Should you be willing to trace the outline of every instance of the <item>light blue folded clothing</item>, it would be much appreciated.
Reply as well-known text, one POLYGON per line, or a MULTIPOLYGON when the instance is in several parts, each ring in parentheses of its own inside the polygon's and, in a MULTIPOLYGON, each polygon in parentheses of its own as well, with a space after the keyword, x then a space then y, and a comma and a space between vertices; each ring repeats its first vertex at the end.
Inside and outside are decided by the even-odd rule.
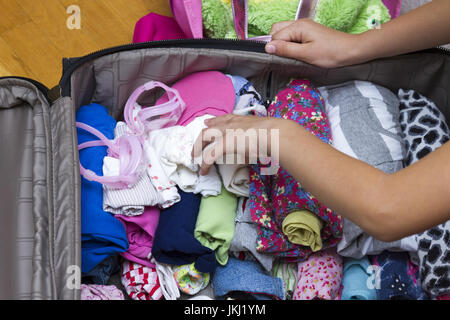
POLYGON ((354 259, 350 258, 344 259, 342 286, 342 291, 341 300, 377 300, 377 295, 375 287, 375 281, 371 281, 371 277, 375 278, 376 275, 375 270, 370 269, 370 263, 367 257, 363 257, 362 259, 354 259))
POLYGON ((230 256, 228 262, 225 266, 218 266, 214 274, 212 283, 214 291, 215 297, 219 299, 225 299, 230 294, 240 292, 249 295, 254 299, 259 300, 266 300, 270 299, 281 300, 285 300, 285 290, 281 279, 273 276, 262 268, 262 267, 259 263, 255 261, 240 260, 230 256))

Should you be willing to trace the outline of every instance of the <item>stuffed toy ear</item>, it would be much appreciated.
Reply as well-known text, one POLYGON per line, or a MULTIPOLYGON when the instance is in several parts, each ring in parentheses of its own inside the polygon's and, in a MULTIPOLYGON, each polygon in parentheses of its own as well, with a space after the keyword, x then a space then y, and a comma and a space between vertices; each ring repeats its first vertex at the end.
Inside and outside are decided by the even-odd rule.
POLYGON ((314 21, 331 28, 344 32, 348 32, 357 20, 364 6, 367 2, 367 0, 321 0, 318 5, 314 19, 314 21))
POLYGON ((362 9, 360 14, 352 27, 348 31, 348 33, 358 34, 367 31, 371 29, 379 28, 382 24, 388 22, 391 18, 389 11, 383 3, 382 0, 368 0, 362 9))

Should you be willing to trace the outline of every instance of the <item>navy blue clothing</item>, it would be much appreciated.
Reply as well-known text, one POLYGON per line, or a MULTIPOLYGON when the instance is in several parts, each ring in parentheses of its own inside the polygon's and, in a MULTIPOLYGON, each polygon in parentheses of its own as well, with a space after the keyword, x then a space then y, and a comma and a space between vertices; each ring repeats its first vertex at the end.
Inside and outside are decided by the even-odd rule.
POLYGON ((161 211, 158 225, 153 242, 152 255, 157 262, 174 265, 183 265, 195 263, 195 268, 199 271, 205 273, 209 273, 214 271, 217 265, 214 251, 202 245, 194 236, 194 232, 199 211, 201 199, 201 195, 197 195, 192 193, 187 193, 179 190, 181 200, 169 208, 161 211))
POLYGON ((427 300, 428 298, 427 294, 423 291, 420 281, 419 272, 419 268, 412 263, 407 252, 395 252, 385 251, 378 255, 370 256, 371 264, 381 267, 377 276, 379 276, 379 287, 375 286, 377 293, 378 300, 427 300))

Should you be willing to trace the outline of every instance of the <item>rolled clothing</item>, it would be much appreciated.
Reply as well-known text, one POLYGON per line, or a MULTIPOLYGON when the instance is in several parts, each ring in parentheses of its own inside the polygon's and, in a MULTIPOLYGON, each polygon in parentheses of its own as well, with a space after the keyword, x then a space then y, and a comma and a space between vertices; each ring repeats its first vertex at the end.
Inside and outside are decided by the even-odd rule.
POLYGON ((193 263, 189 265, 179 266, 175 266, 173 269, 173 275, 180 291, 185 294, 190 295, 195 295, 208 286, 210 279, 210 274, 199 272, 195 267, 193 263))
POLYGON ((159 221, 160 210, 155 207, 146 207, 144 212, 141 215, 132 217, 119 215, 115 217, 120 220, 124 224, 126 231, 129 244, 129 247, 127 251, 119 254, 124 258, 130 261, 139 263, 144 266, 155 268, 155 264, 151 261, 152 259, 151 252, 156 229, 159 221))
POLYGON ((259 92, 254 88, 253 84, 246 79, 240 76, 234 75, 227 75, 232 81, 235 92, 235 97, 236 103, 232 114, 245 116, 248 115, 252 115, 267 116, 267 110, 264 104, 264 102, 259 92))
POLYGON ((228 191, 240 197, 249 197, 249 181, 250 169, 248 165, 244 164, 218 164, 218 170, 222 179, 223 184, 228 191))
POLYGON ((204 246, 195 238, 194 233, 199 211, 201 200, 201 196, 179 190, 181 197, 181 201, 169 208, 161 211, 160 216, 153 243, 152 254, 156 261, 171 265, 183 265, 195 263, 195 268, 201 272, 208 273, 213 272, 217 265, 214 251, 209 248, 204 246))
POLYGON ((323 225, 322 221, 316 216, 307 210, 301 210, 292 212, 286 216, 282 223, 282 229, 283 233, 287 236, 289 241, 292 243, 304 246, 309 246, 313 252, 318 251, 322 249, 321 230, 323 225))
POLYGON ((120 270, 119 256, 116 254, 108 257, 98 264, 88 273, 82 275, 82 283, 84 284, 103 285, 107 285, 112 275, 120 270))
POLYGON ((238 199, 235 195, 222 188, 222 193, 216 196, 206 197, 202 198, 196 223, 194 234, 196 239, 204 246, 209 248, 214 251, 218 263, 224 265, 227 263, 229 254, 228 253, 235 230, 235 222, 238 199))
POLYGON ((281 260, 276 260, 273 265, 271 272, 273 276, 279 278, 283 281, 286 292, 286 300, 292 300, 295 289, 298 281, 297 276, 298 271, 298 267, 297 263, 291 263, 285 262, 281 260))
POLYGON ((340 290, 343 270, 342 259, 336 252, 336 248, 330 248, 311 254, 306 261, 300 262, 298 264, 298 272, 297 277, 298 281, 294 292, 293 299, 296 300, 314 300, 318 299, 323 300, 340 300, 340 290))
POLYGON ((224 266, 218 266, 213 276, 212 283, 215 297, 219 299, 223 299, 229 294, 235 292, 240 292, 249 294, 252 297, 258 300, 265 300, 269 299, 280 300, 285 300, 285 291, 282 280, 273 276, 262 268, 260 264, 254 261, 250 261, 240 260, 230 256, 228 263, 224 266))
MULTIPOLYGON (((333 138, 333 146, 338 150, 352 157, 360 160, 386 173, 390 174, 402 169, 405 152, 405 144, 402 137, 399 120, 399 99, 388 89, 366 81, 351 81, 340 84, 318 88, 324 99, 333 138)), ((378 254, 385 250, 408 251, 413 252, 417 251, 417 242, 415 236, 410 236, 397 241, 387 242, 376 240, 365 232, 358 226, 349 220, 344 218, 342 239, 338 245, 338 253, 343 256, 358 259, 370 254, 378 254)))
POLYGON ((429 298, 425 291, 422 288, 419 275, 419 268, 412 263, 407 252, 395 252, 385 251, 378 255, 368 256, 372 264, 378 267, 378 271, 376 275, 375 287, 377 292, 377 296, 379 300, 428 300, 429 298))
POLYGON ((233 256, 238 257, 243 255, 245 260, 246 259, 250 258, 259 262, 266 271, 271 271, 275 258, 273 255, 258 252, 256 249, 256 244, 258 235, 257 226, 252 220, 248 198, 240 197, 238 203, 235 224, 235 230, 233 238, 230 245, 230 252, 233 256), (249 254, 242 254, 247 253, 249 254))
POLYGON ((176 185, 167 174, 167 172, 161 160, 164 153, 165 155, 165 150, 168 133, 174 130, 172 127, 159 130, 151 131, 148 135, 144 137, 144 141, 143 148, 149 164, 146 170, 148 175, 151 179, 152 183, 162 199, 160 206, 161 209, 165 209, 170 207, 179 202, 181 198, 176 185))
POLYGON ((125 259, 122 264, 121 278, 121 282, 127 293, 132 300, 161 300, 163 296, 160 282, 155 268, 143 266, 135 262, 131 262, 125 259))
MULTIPOLYGON (((400 101, 400 119, 401 127, 406 143, 406 152, 405 165, 409 166, 436 150, 449 141, 450 137, 450 131, 444 115, 435 104, 434 102, 417 92, 412 90, 404 90, 400 89, 398 93, 400 101)), ((434 297, 445 294, 450 292, 450 220, 440 225, 430 229, 417 235, 418 247, 418 256, 421 280, 423 289, 430 295, 434 297)))
MULTIPOLYGON (((177 123, 178 126, 186 126, 197 118, 205 115, 220 116, 232 113, 235 105, 235 97, 233 85, 231 79, 224 74, 218 71, 201 71, 186 76, 173 84, 171 88, 177 90, 181 98, 185 103, 185 109, 177 123)), ((158 105, 168 101, 168 95, 164 94, 157 102, 158 105)))
MULTIPOLYGON (((310 247, 295 244, 290 242, 286 235, 282 231, 282 223, 286 216, 292 212, 302 210, 309 210, 323 221, 323 227, 321 231, 322 245, 323 249, 335 246, 342 236, 342 218, 336 213, 322 204, 301 186, 300 181, 296 181, 284 168, 279 167, 275 175, 262 174, 265 168, 262 164, 251 166, 250 179, 250 204, 252 219, 258 226, 257 251, 272 254, 292 262, 304 261, 312 252, 310 247)), ((283 90, 278 93, 269 107, 268 113, 270 117, 289 119, 296 122, 324 143, 331 144, 331 136, 323 100, 320 94, 310 81, 294 79, 283 90)))
POLYGON ((112 285, 108 286, 104 285, 91 285, 81 284, 81 301, 98 300, 124 300, 124 296, 121 290, 119 290, 116 286, 112 285))
MULTIPOLYGON (((127 188, 115 188, 105 185, 103 187, 103 194, 104 198, 103 209, 108 212, 115 214, 120 214, 128 216, 133 216, 143 214, 145 207, 152 207, 158 205, 163 201, 153 185, 149 176, 143 172, 138 180, 134 185, 127 188)), ((120 160, 112 157, 105 157, 103 164, 103 176, 118 176, 120 172, 120 160)), ((131 133, 126 123, 122 122, 118 122, 115 131, 115 140, 127 134, 131 133)), ((147 167, 148 165, 147 160, 143 158, 143 164, 147 167)))
MULTIPOLYGON (((128 188, 112 188, 105 185, 103 187, 104 195, 103 210, 116 215, 135 216, 141 215, 144 211, 146 206, 153 206, 158 205, 161 201, 158 193, 155 189, 148 175, 144 173, 141 175, 136 184, 128 188)), ((105 157, 103 165, 103 176, 118 176, 120 172, 120 160, 112 157, 105 157)))
POLYGON ((374 281, 371 279, 375 279, 377 274, 375 269, 372 266, 367 256, 361 259, 344 258, 342 286, 341 300, 377 300, 377 294, 374 281))
POLYGON ((174 279, 174 274, 172 266, 158 262, 154 259, 151 260, 155 264, 155 268, 161 285, 161 290, 166 301, 167 300, 176 300, 181 297, 179 288, 175 278, 174 279))
MULTIPOLYGON (((128 247, 128 243, 125 229, 121 222, 115 219, 113 215, 103 210, 103 188, 100 183, 87 180, 81 176, 81 245, 82 273, 86 274, 90 272, 94 267, 107 258, 118 253, 127 251, 128 247)), ((82 106, 77 112, 76 117, 76 121, 90 126, 98 130, 107 138, 112 140, 114 137, 114 129, 116 125, 116 121, 108 114, 107 110, 104 106, 97 104, 90 104, 92 105, 82 106)), ((107 156, 107 147, 103 146, 98 146, 84 149, 79 152, 80 163, 87 169, 92 171, 97 175, 102 176, 103 159, 107 156)), ((77 129, 78 144, 96 140, 99 138, 84 130, 77 129)))

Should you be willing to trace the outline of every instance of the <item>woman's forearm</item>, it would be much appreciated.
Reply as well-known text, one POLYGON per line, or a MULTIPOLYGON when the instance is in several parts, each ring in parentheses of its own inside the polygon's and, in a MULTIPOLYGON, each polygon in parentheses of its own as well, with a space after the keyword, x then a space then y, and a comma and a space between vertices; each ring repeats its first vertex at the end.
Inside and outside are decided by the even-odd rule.
MULTIPOLYGON (((336 150, 293 122, 287 120, 280 128, 280 137, 279 152, 281 165, 307 190, 319 199, 322 203, 358 225, 367 232, 380 240, 391 241, 425 230, 429 227, 441 223, 443 215, 448 214, 449 206, 439 198, 449 194, 448 184, 442 175, 446 175, 450 180, 450 170, 439 170, 439 166, 449 167, 432 158, 439 158, 433 155, 421 161, 422 163, 403 170, 395 174, 389 175, 363 162, 348 156, 336 150), (442 194, 437 193, 431 194, 426 192, 436 181, 440 181, 442 194), (435 204, 424 208, 423 203, 431 202, 435 204), (430 166, 437 169, 430 172, 430 166), (427 210, 430 214, 424 215, 427 210)), ((446 149, 450 152, 450 144, 446 149)))
POLYGON ((450 43, 450 1, 446 0, 433 0, 433 1, 404 15, 398 17, 382 25, 380 28, 371 30, 356 36, 357 40, 353 57, 350 57, 352 63, 362 62, 378 58, 388 57, 438 46, 450 43))

